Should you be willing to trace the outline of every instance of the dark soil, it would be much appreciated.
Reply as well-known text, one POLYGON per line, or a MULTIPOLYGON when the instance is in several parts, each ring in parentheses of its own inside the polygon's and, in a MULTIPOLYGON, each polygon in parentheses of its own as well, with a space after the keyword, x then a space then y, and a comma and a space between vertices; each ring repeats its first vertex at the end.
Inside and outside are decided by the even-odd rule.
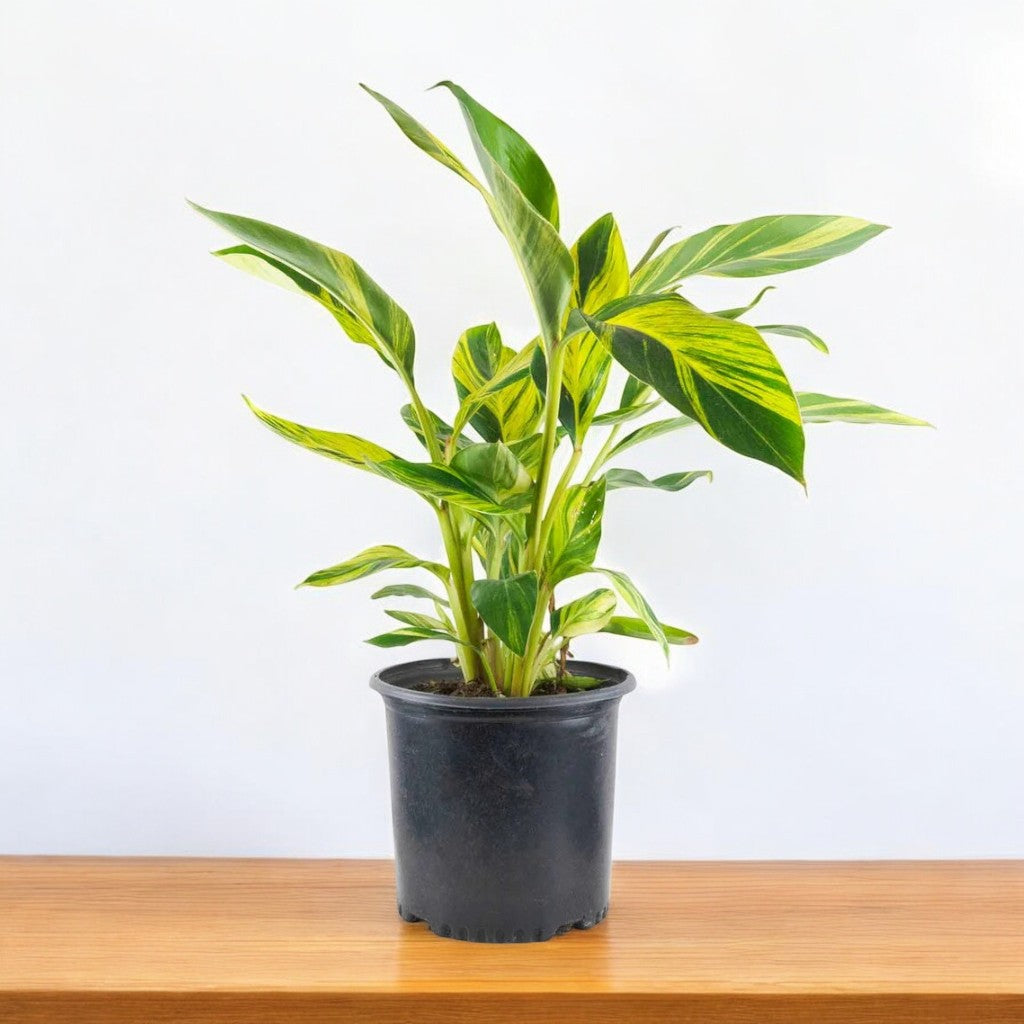
MULTIPOLYGON (((485 681, 477 680, 467 682, 460 679, 437 679, 425 681, 412 688, 417 691, 447 696, 468 697, 494 697, 493 693, 485 681)), ((570 692, 566 687, 557 681, 551 680, 543 683, 534 689, 533 695, 562 695, 570 692)))

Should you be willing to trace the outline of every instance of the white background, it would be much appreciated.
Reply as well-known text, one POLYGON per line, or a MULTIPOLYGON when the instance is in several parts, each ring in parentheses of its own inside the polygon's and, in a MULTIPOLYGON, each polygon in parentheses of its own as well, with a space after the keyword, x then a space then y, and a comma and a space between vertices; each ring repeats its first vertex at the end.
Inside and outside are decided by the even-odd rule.
MULTIPOLYGON (((1023 17, 1019 3, 688 2, 656 3, 205 3, 5 4, 0 41, 2 93, 0 332, 4 429, 0 435, 0 852, 387 856, 390 844, 382 705, 366 678, 391 656, 359 642, 387 625, 369 594, 381 579, 328 591, 293 591, 297 579, 374 543, 396 542, 429 557, 441 553, 432 522, 414 496, 274 439, 245 411, 239 392, 285 417, 360 434, 411 455, 398 380, 311 304, 242 275, 205 255, 226 238, 185 208, 183 197, 283 224, 352 253, 410 311, 418 330, 418 377, 430 404, 452 415, 448 354, 462 328, 494 318, 517 345, 533 333, 524 287, 478 196, 411 146, 356 83, 368 80, 470 154, 452 97, 423 88, 450 76, 519 127, 544 156, 559 186, 568 237, 611 208, 635 257, 664 225, 692 230, 766 213, 851 213, 895 228, 846 259, 772 280, 763 321, 807 323, 832 345, 831 358, 784 337, 776 345, 797 387, 874 400, 934 421, 937 431, 833 425, 809 428, 809 497, 779 473, 724 451, 694 433, 666 436, 628 464, 652 473, 712 467, 717 479, 679 494, 617 492, 609 500, 603 561, 632 572, 663 617, 702 636, 666 668, 654 646, 603 637, 577 652, 630 666, 641 687, 622 704, 616 854, 625 857, 950 857, 1024 855, 1021 517, 1023 17)), ((688 294, 709 306, 742 304, 765 281, 705 281, 688 294)))

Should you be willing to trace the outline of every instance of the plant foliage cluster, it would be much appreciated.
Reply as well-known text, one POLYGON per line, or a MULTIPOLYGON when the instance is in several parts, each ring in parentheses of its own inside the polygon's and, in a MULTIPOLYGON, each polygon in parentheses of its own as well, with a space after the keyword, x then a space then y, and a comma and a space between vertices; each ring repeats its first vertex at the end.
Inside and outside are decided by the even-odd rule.
POLYGON ((418 457, 402 456, 360 436, 300 425, 248 404, 264 425, 295 444, 414 491, 438 519, 446 562, 422 559, 395 545, 379 545, 310 575, 303 584, 326 588, 388 570, 422 570, 432 584, 394 583, 373 593, 375 599, 411 599, 420 610, 386 609, 397 626, 368 641, 383 648, 429 639, 451 641, 465 679, 485 681, 496 695, 528 697, 543 681, 558 679, 571 690, 597 683, 566 672, 567 646, 582 635, 603 632, 657 642, 668 655, 669 645, 695 643, 695 635, 661 622, 629 575, 599 563, 602 517, 608 493, 628 486, 678 492, 711 473, 688 469, 650 479, 622 462, 633 447, 665 434, 697 426, 732 451, 768 464, 803 483, 804 424, 830 422, 917 424, 923 422, 864 401, 794 391, 766 337, 794 337, 827 353, 823 340, 802 325, 749 323, 767 287, 744 306, 707 313, 683 296, 680 289, 695 275, 750 279, 807 267, 849 252, 885 230, 883 226, 847 216, 780 215, 715 226, 667 245, 669 231, 662 232, 631 267, 614 216, 602 215, 569 247, 560 237, 557 189, 540 157, 521 135, 452 82, 441 82, 461 107, 481 170, 477 174, 405 110, 368 88, 410 141, 477 191, 515 258, 536 311, 538 334, 523 345, 508 346, 494 323, 469 327, 456 342, 451 364, 458 406, 450 423, 426 406, 414 382, 415 331, 408 315, 349 255, 265 222, 196 207, 239 241, 214 255, 258 277, 314 299, 326 309, 350 339, 372 349, 404 385, 410 400, 400 413, 424 452, 418 457), (563 604, 555 594, 559 584, 581 575, 599 576, 603 585, 563 604), (627 371, 619 401, 604 403, 614 363, 627 371), (593 432, 601 437, 595 454, 584 460, 584 444, 593 432))

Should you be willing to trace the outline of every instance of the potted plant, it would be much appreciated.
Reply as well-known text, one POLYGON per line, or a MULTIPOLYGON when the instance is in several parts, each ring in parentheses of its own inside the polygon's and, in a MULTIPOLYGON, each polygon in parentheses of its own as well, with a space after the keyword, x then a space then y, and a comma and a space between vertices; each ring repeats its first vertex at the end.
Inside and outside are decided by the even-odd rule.
POLYGON ((701 429, 736 453, 767 463, 803 484, 804 424, 836 421, 905 424, 922 422, 867 402, 793 390, 766 337, 790 336, 828 351, 819 337, 800 325, 746 323, 768 288, 737 308, 704 312, 680 293, 691 276, 758 277, 797 270, 849 252, 885 230, 881 225, 846 216, 784 215, 715 226, 667 245, 665 230, 631 267, 613 216, 602 215, 568 247, 560 237, 557 192, 543 161, 523 137, 452 82, 442 82, 460 105, 483 174, 478 175, 406 111, 368 88, 410 141, 476 189, 511 249, 537 313, 537 337, 508 346, 494 323, 469 327, 456 342, 451 368, 458 402, 450 422, 429 408, 414 383, 414 329, 406 312, 348 255, 271 224, 196 207, 240 242, 214 253, 226 262, 318 301, 352 340, 371 349, 404 384, 410 401, 400 412, 411 431, 410 450, 400 455, 360 436, 301 425, 248 404, 262 423, 291 442, 407 489, 421 498, 437 520, 444 557, 424 558, 391 544, 378 545, 310 575, 303 585, 327 588, 389 570, 418 570, 422 581, 391 583, 371 595, 375 599, 410 599, 421 610, 385 609, 397 626, 368 641, 385 649, 430 639, 450 642, 456 656, 392 665, 371 679, 387 708, 399 912, 408 921, 425 920, 437 934, 476 941, 534 941, 600 922, 608 908, 616 719, 619 700, 636 685, 627 670, 569 658, 583 636, 598 632, 655 642, 663 649, 697 642, 693 633, 663 623, 629 576, 597 558, 607 493, 629 486, 679 492, 711 472, 689 469, 649 479, 621 462, 631 448, 673 431, 701 429), (563 600, 561 585, 584 575, 599 575, 602 586, 563 600), (603 404, 613 370, 625 378, 618 401, 603 404))

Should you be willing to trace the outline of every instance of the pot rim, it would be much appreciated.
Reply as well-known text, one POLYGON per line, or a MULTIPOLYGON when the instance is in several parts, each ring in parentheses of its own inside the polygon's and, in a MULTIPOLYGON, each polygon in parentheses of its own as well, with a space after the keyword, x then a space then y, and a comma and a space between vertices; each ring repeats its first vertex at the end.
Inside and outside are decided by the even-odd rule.
POLYGON ((608 679, 606 684, 594 689, 565 694, 554 694, 524 697, 466 697, 438 694, 412 690, 408 687, 420 679, 452 670, 452 661, 447 658, 433 658, 395 664, 380 669, 371 676, 369 686, 387 699, 393 699, 404 704, 490 713, 503 711, 519 713, 557 709, 568 710, 619 699, 636 688, 636 678, 624 669, 595 662, 572 659, 567 664, 579 670, 579 674, 608 679), (390 681, 387 676, 404 676, 404 684, 390 681))

